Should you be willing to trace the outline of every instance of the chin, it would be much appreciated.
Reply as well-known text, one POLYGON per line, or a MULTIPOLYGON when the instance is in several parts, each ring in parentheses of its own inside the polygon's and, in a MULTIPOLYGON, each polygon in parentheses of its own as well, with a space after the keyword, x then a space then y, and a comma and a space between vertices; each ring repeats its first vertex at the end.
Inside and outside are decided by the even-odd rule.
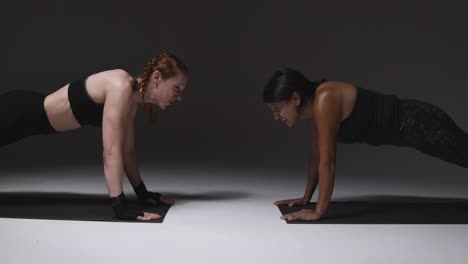
POLYGON ((161 104, 157 104, 158 106, 161 110, 166 110, 164 109, 168 106, 167 105, 161 104))

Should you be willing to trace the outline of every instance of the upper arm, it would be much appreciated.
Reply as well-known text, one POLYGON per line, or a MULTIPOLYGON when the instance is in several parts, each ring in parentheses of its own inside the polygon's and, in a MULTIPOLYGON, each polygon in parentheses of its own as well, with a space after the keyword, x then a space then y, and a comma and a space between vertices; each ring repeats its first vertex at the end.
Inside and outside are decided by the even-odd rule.
POLYGON ((128 117, 128 113, 132 98, 131 95, 131 87, 126 87, 126 85, 116 85, 107 91, 104 107, 103 116, 102 131, 104 154, 109 154, 117 152, 121 154, 125 135, 125 125, 128 117))
POLYGON ((336 151, 337 137, 341 119, 341 104, 340 97, 332 90, 328 89, 324 89, 318 92, 314 101, 313 114, 316 121, 318 146, 319 161, 327 164, 335 161, 336 151))
POLYGON ((318 141, 317 127, 315 123, 312 123, 311 126, 310 136, 310 140, 309 159, 311 160, 315 163, 317 163, 319 158, 318 141))
POLYGON ((123 147, 123 152, 126 153, 134 153, 135 151, 135 126, 134 122, 136 113, 136 106, 133 106, 129 114, 125 124, 125 133, 123 147))

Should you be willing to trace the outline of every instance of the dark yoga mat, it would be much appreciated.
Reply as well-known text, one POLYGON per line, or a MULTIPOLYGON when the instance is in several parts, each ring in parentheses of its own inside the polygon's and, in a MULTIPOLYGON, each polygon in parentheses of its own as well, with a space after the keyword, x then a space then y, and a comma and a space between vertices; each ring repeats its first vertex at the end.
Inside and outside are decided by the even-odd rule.
POLYGON ((123 222, 161 223, 162 223, 171 205, 160 204, 162 205, 151 205, 149 206, 141 205, 134 199, 129 198, 129 204, 135 208, 140 208, 145 211, 160 214, 161 218, 149 221, 136 221, 120 220, 115 217, 109 198, 105 195, 72 194, 68 193, 36 193, 13 192, 9 193, 0 193, 0 218, 7 218, 41 219, 58 220, 100 221, 123 222))
MULTIPOLYGON (((318 221, 285 221, 289 224, 468 224, 468 199, 438 198, 422 197, 400 196, 368 196, 349 199, 343 199, 331 202, 324 216, 318 221)), ((316 207, 314 202, 304 206, 297 206, 279 205, 278 207, 282 215, 304 209, 312 209, 316 207)))

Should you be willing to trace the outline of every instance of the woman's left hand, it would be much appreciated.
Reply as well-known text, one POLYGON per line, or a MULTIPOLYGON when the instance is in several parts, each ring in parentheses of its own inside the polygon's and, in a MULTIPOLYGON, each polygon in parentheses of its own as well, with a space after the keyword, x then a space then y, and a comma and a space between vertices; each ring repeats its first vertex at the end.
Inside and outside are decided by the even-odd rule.
POLYGON ((282 218, 280 219, 292 221, 295 220, 303 220, 316 221, 320 219, 321 215, 320 215, 314 210, 306 209, 302 209, 302 210, 286 214, 280 217, 282 218))

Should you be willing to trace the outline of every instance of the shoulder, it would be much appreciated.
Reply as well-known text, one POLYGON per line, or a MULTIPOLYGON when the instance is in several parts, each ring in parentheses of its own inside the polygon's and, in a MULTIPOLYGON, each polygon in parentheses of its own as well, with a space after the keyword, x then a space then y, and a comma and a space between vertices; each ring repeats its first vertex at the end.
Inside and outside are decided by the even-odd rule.
POLYGON ((126 89, 130 88, 130 90, 131 90, 133 82, 133 77, 126 71, 122 69, 116 69, 108 71, 109 77, 109 83, 116 89, 126 89))
POLYGON ((343 97, 343 95, 351 90, 356 90, 356 86, 354 84, 347 82, 332 80, 328 80, 321 83, 317 86, 314 99, 318 101, 319 103, 325 101, 324 102, 337 100, 340 101, 343 97))
POLYGON ((313 104, 314 108, 322 108, 332 103, 339 101, 339 90, 336 86, 330 85, 326 85, 325 83, 318 86, 314 97, 314 102, 313 104))
POLYGON ((316 120, 327 120, 328 122, 333 121, 338 121, 340 120, 342 105, 342 98, 340 88, 337 82, 333 81, 326 81, 318 86, 314 97, 313 104, 313 113, 316 120))
POLYGON ((334 80, 327 80, 323 82, 322 82, 317 86, 316 91, 320 91, 320 90, 328 88, 329 89, 338 89, 336 90, 345 89, 351 87, 355 87, 355 85, 351 83, 342 81, 334 80))
POLYGON ((93 74, 88 77, 88 81, 94 82, 95 84, 100 86, 104 86, 110 89, 106 90, 111 90, 131 88, 133 83, 133 77, 126 71, 122 69, 113 69, 109 70, 103 71, 93 74))
POLYGON ((102 77, 103 82, 102 83, 105 88, 105 95, 106 99, 120 97, 129 100, 131 99, 133 92, 132 86, 133 84, 133 77, 126 71, 122 69, 114 69, 99 73, 102 77))
POLYGON ((133 91, 132 89, 133 79, 129 73, 124 70, 120 69, 114 69, 112 70, 104 71, 97 74, 99 75, 101 80, 100 84, 104 88, 105 105, 127 105, 131 103, 133 91))

